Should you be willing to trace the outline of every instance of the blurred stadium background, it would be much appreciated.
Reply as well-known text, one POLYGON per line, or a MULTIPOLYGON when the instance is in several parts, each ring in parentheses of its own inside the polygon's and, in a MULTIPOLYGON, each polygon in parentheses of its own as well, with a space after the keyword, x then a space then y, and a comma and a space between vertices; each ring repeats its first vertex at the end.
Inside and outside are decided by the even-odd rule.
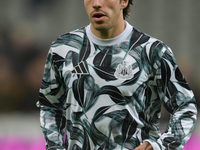
MULTIPOLYGON (((86 26, 89 22, 82 0, 6 0, 0 0, 0 150, 44 150, 44 140, 40 129, 39 118, 39 110, 35 104, 38 99, 38 92, 41 81, 47 52, 52 41, 58 36, 83 26, 86 26)), ((190 0, 136 0, 135 4, 132 8, 132 14, 128 19, 129 23, 144 32, 161 40, 165 43, 170 46, 173 51, 180 68, 193 91, 194 91, 198 106, 200 108, 200 66, 199 51, 200 20, 199 16, 200 10, 200 1, 190 0)), ((196 150, 200 148, 200 121, 198 120, 191 138, 184 149, 185 150, 189 149, 196 150)), ((163 108, 162 114, 161 127, 162 132, 165 128, 169 117, 163 108)))

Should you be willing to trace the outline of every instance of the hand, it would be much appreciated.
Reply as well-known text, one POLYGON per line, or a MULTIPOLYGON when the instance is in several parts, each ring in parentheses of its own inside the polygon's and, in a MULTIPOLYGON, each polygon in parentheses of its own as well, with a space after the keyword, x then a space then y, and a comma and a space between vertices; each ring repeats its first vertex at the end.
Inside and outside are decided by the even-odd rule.
POLYGON ((135 148, 134 150, 153 150, 153 148, 150 143, 146 141, 147 142, 145 142, 141 145, 135 148))

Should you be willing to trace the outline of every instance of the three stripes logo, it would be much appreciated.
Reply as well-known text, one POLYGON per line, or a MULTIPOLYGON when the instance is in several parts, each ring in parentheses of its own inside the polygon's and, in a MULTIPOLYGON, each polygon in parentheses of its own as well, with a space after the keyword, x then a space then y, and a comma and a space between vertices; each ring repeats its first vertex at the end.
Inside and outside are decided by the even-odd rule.
POLYGON ((75 66, 73 70, 71 72, 72 74, 83 75, 89 74, 89 73, 87 69, 86 65, 84 61, 80 61, 82 62, 79 62, 77 66, 75 66))

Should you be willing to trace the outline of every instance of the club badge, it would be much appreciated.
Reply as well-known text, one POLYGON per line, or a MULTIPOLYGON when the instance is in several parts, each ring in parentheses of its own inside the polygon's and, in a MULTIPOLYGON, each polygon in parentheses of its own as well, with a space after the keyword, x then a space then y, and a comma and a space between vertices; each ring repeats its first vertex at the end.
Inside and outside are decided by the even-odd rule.
POLYGON ((126 61, 123 61, 123 64, 120 64, 118 65, 114 74, 115 77, 119 79, 128 79, 126 80, 133 78, 133 76, 134 76, 132 72, 132 68, 131 65, 127 65, 126 61))

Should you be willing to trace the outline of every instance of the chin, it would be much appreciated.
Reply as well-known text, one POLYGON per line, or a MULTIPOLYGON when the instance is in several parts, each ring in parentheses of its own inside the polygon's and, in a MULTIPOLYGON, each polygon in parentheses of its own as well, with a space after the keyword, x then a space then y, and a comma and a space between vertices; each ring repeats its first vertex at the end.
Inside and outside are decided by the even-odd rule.
POLYGON ((107 31, 109 29, 108 26, 107 26, 104 24, 97 24, 93 25, 94 28, 95 29, 99 31, 107 31))

